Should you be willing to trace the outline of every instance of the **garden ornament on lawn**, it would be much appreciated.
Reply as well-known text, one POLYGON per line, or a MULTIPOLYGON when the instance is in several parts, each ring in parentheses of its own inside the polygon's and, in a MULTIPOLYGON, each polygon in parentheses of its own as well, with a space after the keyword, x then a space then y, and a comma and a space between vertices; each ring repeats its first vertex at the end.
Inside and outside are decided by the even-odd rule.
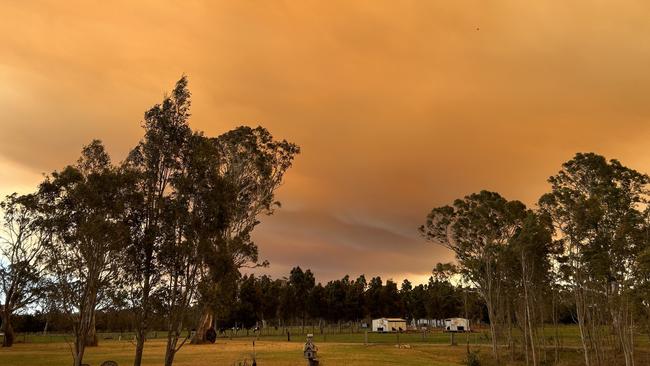
POLYGON ((308 360, 308 366, 317 366, 319 363, 317 356, 317 352, 318 348, 313 342, 313 334, 307 334, 307 341, 303 348, 304 357, 308 360))

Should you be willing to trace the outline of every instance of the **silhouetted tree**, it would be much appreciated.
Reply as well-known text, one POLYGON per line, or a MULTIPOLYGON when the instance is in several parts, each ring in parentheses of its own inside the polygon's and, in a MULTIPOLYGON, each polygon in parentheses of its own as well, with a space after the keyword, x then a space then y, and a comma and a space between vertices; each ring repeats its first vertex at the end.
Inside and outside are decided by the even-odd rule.
POLYGON ((630 315, 633 295, 636 285, 639 254, 648 246, 646 214, 644 210, 648 203, 648 176, 626 167, 616 160, 607 161, 604 157, 591 153, 578 153, 573 159, 563 164, 561 171, 549 179, 553 190, 540 199, 540 208, 551 218, 555 228, 555 233, 564 243, 562 262, 563 280, 569 284, 575 298, 576 311, 586 365, 605 363, 605 349, 600 325, 609 321, 617 337, 626 365, 634 365, 633 319, 630 315))
POLYGON ((130 153, 123 165, 124 174, 129 177, 130 189, 126 201, 126 213, 125 221, 129 228, 129 235, 126 248, 121 255, 122 281, 128 290, 130 303, 135 319, 136 344, 134 362, 134 366, 141 365, 149 318, 152 310, 152 297, 161 279, 161 262, 159 257, 163 235, 165 211, 169 197, 171 180, 182 168, 181 153, 192 133, 187 122, 190 115, 190 93, 187 87, 187 77, 182 77, 177 83, 171 95, 165 97, 161 104, 157 104, 145 112, 143 126, 145 133, 141 141, 130 153))
POLYGON ((306 321, 308 306, 308 300, 309 294, 315 285, 315 280, 311 271, 307 270, 303 272, 300 267, 296 267, 291 270, 288 284, 292 289, 291 293, 294 295, 293 300, 294 304, 292 308, 296 311, 294 315, 300 315, 302 332, 304 333, 305 319, 306 321))
POLYGON ((207 269, 216 273, 208 277, 201 294, 202 313, 193 343, 203 343, 205 332, 212 324, 214 305, 217 298, 213 292, 218 291, 219 275, 225 269, 238 272, 242 267, 266 266, 267 262, 259 262, 257 246, 251 239, 251 233, 258 224, 261 215, 271 215, 280 204, 275 199, 275 190, 280 186, 284 175, 300 150, 298 146, 285 140, 275 140, 269 131, 261 127, 253 128, 242 126, 213 139, 213 144, 219 148, 219 172, 223 179, 229 182, 235 195, 230 204, 228 225, 222 232, 222 238, 214 252, 220 254, 221 260, 216 262, 206 258, 207 269))
POLYGON ((44 268, 43 263, 44 243, 47 239, 45 230, 39 227, 40 216, 37 211, 35 199, 33 195, 20 196, 14 193, 6 198, 0 205, 0 209, 3 213, 2 222, 2 234, 0 234, 0 292, 1 296, 0 311, 0 320, 4 334, 2 347, 11 347, 14 339, 14 331, 12 325, 12 318, 15 313, 21 311, 38 300, 42 294, 44 283, 43 276, 44 268))
POLYGON ((89 335, 93 329, 94 316, 98 301, 115 281, 119 264, 115 259, 120 251, 127 235, 126 227, 122 223, 124 186, 120 173, 111 165, 110 158, 99 141, 95 140, 83 149, 81 158, 75 166, 69 166, 60 172, 54 172, 40 185, 38 194, 44 229, 49 231, 49 239, 45 245, 47 269, 56 286, 56 298, 60 306, 72 321, 75 340, 73 352, 75 366, 81 365, 89 335))
POLYGON ((433 209, 427 218, 426 223, 420 229, 421 234, 428 240, 442 245, 452 250, 456 255, 461 274, 475 286, 487 304, 490 322, 490 328, 492 339, 492 352, 498 363, 498 330, 499 314, 497 314, 501 300, 503 267, 500 258, 504 247, 510 242, 521 226, 526 207, 519 201, 508 201, 495 192, 483 191, 455 200, 453 206, 445 206, 433 209))

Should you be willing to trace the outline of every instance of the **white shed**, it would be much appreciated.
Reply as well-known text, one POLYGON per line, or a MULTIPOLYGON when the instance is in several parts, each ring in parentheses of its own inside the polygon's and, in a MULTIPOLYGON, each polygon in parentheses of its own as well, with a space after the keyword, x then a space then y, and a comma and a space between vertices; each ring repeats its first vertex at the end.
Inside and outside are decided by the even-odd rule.
POLYGON ((408 328, 406 327, 407 323, 405 319, 397 318, 381 318, 377 319, 372 319, 372 332, 393 332, 404 331, 408 328))
POLYGON ((469 320, 464 318, 449 318, 445 320, 445 331, 450 332, 467 332, 471 331, 470 326, 469 320))
POLYGON ((422 318, 420 319, 412 319, 411 321, 411 325, 416 328, 444 328, 445 324, 445 319, 428 319, 422 318))

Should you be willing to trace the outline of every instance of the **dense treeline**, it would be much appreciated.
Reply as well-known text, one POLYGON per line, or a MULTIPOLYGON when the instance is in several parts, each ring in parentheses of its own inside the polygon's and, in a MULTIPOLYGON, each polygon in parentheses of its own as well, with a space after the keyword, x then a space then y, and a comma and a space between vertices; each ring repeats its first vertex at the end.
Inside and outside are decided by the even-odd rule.
MULTIPOLYGON (((437 264, 427 283, 415 285, 405 279, 398 288, 397 283, 391 280, 384 281, 379 277, 372 277, 369 282, 363 275, 352 281, 349 276, 323 284, 316 282, 311 271, 295 267, 287 277, 276 279, 267 276, 243 275, 237 281, 230 303, 217 311, 216 327, 222 332, 233 328, 252 330, 263 327, 306 326, 318 328, 327 325, 344 325, 357 331, 361 324, 379 317, 400 317, 410 321, 424 319, 443 319, 451 317, 467 317, 476 325, 488 325, 487 308, 475 289, 454 284, 456 276, 455 266, 448 264, 437 264)), ((72 330, 63 313, 54 309, 48 313, 40 312, 16 315, 13 322, 16 332, 68 332, 72 330)), ((96 329, 102 332, 134 332, 132 310, 115 304, 96 312, 96 329)), ((572 323, 571 303, 563 301, 558 306, 559 323, 566 324, 572 323)), ((154 312, 150 319, 151 329, 156 330, 164 329, 164 312, 154 312)), ((195 307, 189 316, 188 324, 192 324, 200 316, 199 309, 195 307)))
MULTIPOLYGON (((243 275, 237 282, 230 304, 219 309, 216 324, 221 330, 233 328, 254 329, 265 325, 274 327, 308 325, 319 326, 330 324, 351 323, 354 327, 373 318, 384 317, 401 317, 408 320, 419 319, 440 319, 467 315, 476 322, 486 321, 485 306, 474 290, 453 285, 449 273, 434 272, 427 284, 412 285, 407 279, 399 286, 391 280, 384 281, 379 277, 374 277, 367 281, 364 275, 352 281, 348 276, 322 284, 316 283, 312 271, 294 267, 288 277, 275 280, 268 276, 243 275)), ((15 317, 14 326, 18 332, 41 332, 46 331, 63 332, 72 330, 63 314, 53 309, 50 313, 39 312, 15 317)), ((115 332, 130 332, 134 330, 130 308, 120 308, 117 303, 96 312, 96 327, 98 331, 115 332)), ((165 312, 154 312, 151 317, 152 329, 163 329, 165 312)), ((195 306, 190 317, 198 318, 198 310, 195 306)))
MULTIPOLYGON (((218 319, 219 328, 237 327, 244 328, 255 328, 263 325, 276 327, 307 325, 321 327, 327 324, 349 323, 355 329, 363 322, 367 323, 369 319, 381 317, 401 317, 407 319, 441 319, 465 314, 465 292, 463 288, 453 286, 448 278, 441 279, 432 277, 428 284, 421 284, 414 287, 407 279, 398 287, 397 283, 390 280, 383 282, 380 277, 373 277, 368 281, 363 275, 353 280, 348 276, 322 284, 316 283, 312 271, 295 267, 287 278, 273 279, 267 276, 244 275, 240 280, 233 306, 223 311, 218 319)), ((475 319, 482 320, 482 303, 473 292, 469 292, 467 304, 467 313, 475 319)))

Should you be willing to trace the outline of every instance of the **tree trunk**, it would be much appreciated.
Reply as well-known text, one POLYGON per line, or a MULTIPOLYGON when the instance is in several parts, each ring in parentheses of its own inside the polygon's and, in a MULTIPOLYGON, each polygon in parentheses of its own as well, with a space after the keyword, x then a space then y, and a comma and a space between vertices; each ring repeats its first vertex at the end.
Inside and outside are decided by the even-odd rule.
POLYGON ((87 299, 83 305, 79 306, 78 322, 76 322, 74 330, 75 340, 75 346, 73 352, 74 366, 80 366, 82 362, 89 334, 90 334, 92 326, 94 325, 93 321, 95 313, 95 307, 97 294, 96 293, 96 288, 91 281, 91 284, 87 286, 91 289, 87 299))
POLYGON ((202 312, 202 314, 197 327, 196 332, 194 336, 191 341, 191 344, 202 344, 207 342, 206 335, 207 330, 211 329, 214 319, 214 312, 209 306, 205 306, 202 312))
MULTIPOLYGON (((523 346, 525 357, 525 362, 526 366, 529 366, 529 351, 528 353, 529 346, 527 337, 528 337, 529 330, 526 323, 525 319, 524 318, 523 325, 523 346)), ((525 313, 524 316, 525 318, 525 313)))
POLYGON ((508 329, 507 338, 508 346, 510 350, 510 361, 515 361, 515 352, 516 352, 514 339, 512 331, 513 327, 512 321, 513 313, 516 317, 516 309, 513 311, 511 309, 511 305, 510 301, 507 301, 507 310, 506 308, 507 316, 507 323, 508 329))
POLYGON ((634 346, 632 340, 631 326, 629 326, 630 332, 628 334, 628 313, 627 308, 622 306, 622 301, 619 303, 614 302, 614 304, 609 306, 613 309, 611 309, 612 322, 618 337, 621 349, 623 353, 626 366, 634 366, 633 352, 634 346))
POLYGON ((167 350, 165 357, 164 365, 167 366, 172 366, 174 361, 175 353, 173 350, 167 350))
POLYGON ((76 366, 80 366, 82 365, 84 353, 85 353, 86 341, 85 337, 81 336, 77 336, 75 342, 75 347, 73 353, 73 365, 76 366))
POLYGON ((146 342, 146 335, 148 326, 147 322, 149 309, 148 304, 151 289, 150 282, 150 275, 145 275, 142 297, 142 306, 139 310, 140 313, 135 316, 137 316, 135 324, 136 344, 133 366, 141 366, 145 340, 146 342))
POLYGON ((11 322, 11 316, 5 312, 1 317, 2 325, 2 330, 4 334, 3 340, 2 347, 12 347, 14 340, 14 331, 11 322))
POLYGON ((581 289, 576 289, 576 313, 580 332, 581 340, 585 361, 585 366, 590 366, 590 359, 588 342, 587 337, 587 328, 585 322, 585 301, 584 296, 580 293, 581 289))
POLYGON ((49 320, 49 314, 46 318, 46 319, 43 331, 43 335, 46 335, 48 330, 49 320))
POLYGON ((91 319, 91 323, 88 335, 86 337, 86 347, 94 347, 98 346, 98 340, 96 330, 96 312, 93 312, 92 318, 91 319))
POLYGON ((176 346, 178 338, 177 334, 175 337, 171 332, 168 335, 166 350, 164 364, 166 366, 172 366, 174 359, 176 351, 176 346))
POLYGON ((487 302, 488 313, 490 324, 490 330, 492 341, 491 339, 492 347, 492 352, 498 366, 500 364, 498 348, 497 339, 496 320, 496 316, 491 301, 487 302))
POLYGON ((537 359, 535 342, 535 338, 533 329, 531 309, 530 308, 530 304, 528 284, 528 276, 526 264, 526 259, 522 252, 521 258, 522 266, 522 275, 524 292, 525 314, 525 318, 527 322, 528 330, 528 334, 530 342, 531 353, 532 357, 533 365, 537 366, 537 359))
POLYGON ((141 365, 144 347, 144 345, 146 338, 146 331, 141 328, 136 330, 136 343, 134 361, 134 366, 139 366, 141 365))
POLYGON ((559 332, 557 315, 556 302, 556 291, 552 289, 552 313, 554 329, 554 352, 555 364, 559 363, 559 332))

